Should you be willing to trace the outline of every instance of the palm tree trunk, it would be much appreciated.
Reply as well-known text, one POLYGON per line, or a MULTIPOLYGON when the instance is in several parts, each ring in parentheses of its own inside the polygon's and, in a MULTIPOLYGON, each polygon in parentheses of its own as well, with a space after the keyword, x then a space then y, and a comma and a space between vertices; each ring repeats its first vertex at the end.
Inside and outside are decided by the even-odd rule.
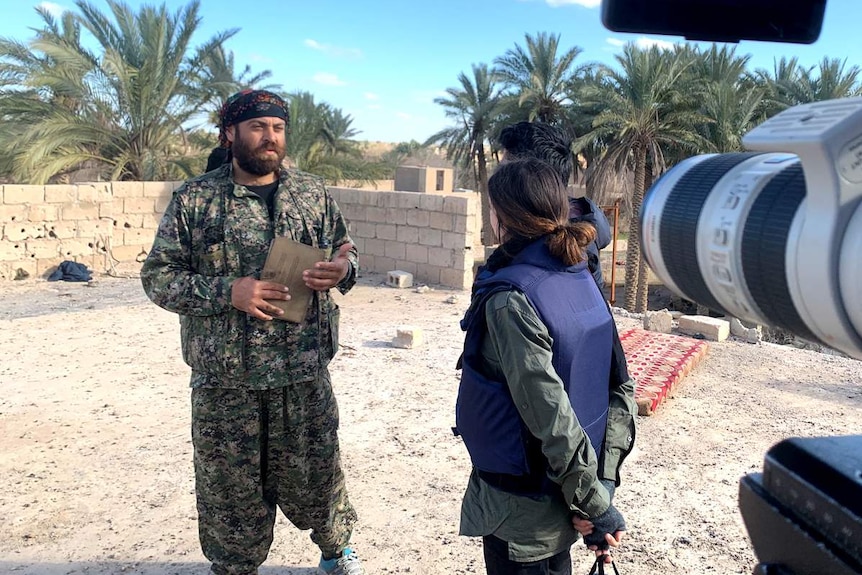
POLYGON ((644 178, 646 167, 646 151, 641 145, 635 148, 635 162, 634 189, 632 201, 632 212, 629 218, 628 246, 626 252, 625 295, 625 308, 630 311, 638 312, 639 303, 638 294, 638 284, 640 277, 641 258, 640 239, 640 223, 638 217, 644 194, 644 178))
MULTIPOLYGON (((642 314, 648 310, 648 276, 649 268, 641 252, 639 265, 637 303, 635 311, 642 314)), ((638 233, 639 231, 639 213, 645 191, 651 186, 653 177, 651 165, 646 164, 643 172, 644 180, 641 194, 637 209, 633 209, 632 217, 638 221, 638 233)), ((640 251, 639 236, 638 238, 638 246, 640 251)))
POLYGON ((490 202, 488 192, 488 187, 487 164, 485 156, 483 142, 477 146, 477 156, 478 170, 477 174, 478 182, 477 182, 480 193, 482 218, 482 243, 486 246, 494 245, 494 235, 491 228, 490 209, 490 202))

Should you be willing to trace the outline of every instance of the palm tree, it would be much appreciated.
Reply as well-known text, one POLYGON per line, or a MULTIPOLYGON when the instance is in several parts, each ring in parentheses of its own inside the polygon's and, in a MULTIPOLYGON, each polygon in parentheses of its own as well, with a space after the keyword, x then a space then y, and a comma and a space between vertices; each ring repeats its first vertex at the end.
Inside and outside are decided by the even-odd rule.
POLYGON ((708 145, 695 129, 706 120, 696 109, 687 89, 686 74, 692 62, 679 54, 654 48, 640 49, 629 43, 617 57, 620 69, 603 68, 599 83, 585 90, 584 100, 604 107, 593 120, 593 130, 577 141, 576 152, 600 138, 612 138, 596 170, 604 174, 625 172, 632 169, 634 173, 634 188, 631 202, 625 282, 625 307, 636 312, 646 311, 648 266, 643 260, 639 241, 640 228, 638 216, 645 189, 651 184, 651 175, 660 175, 666 168, 665 154, 668 149, 679 148, 696 151, 708 145))
POLYGON ((524 108, 530 121, 538 120, 547 123, 557 123, 564 115, 564 109, 568 101, 567 86, 577 71, 573 67, 575 59, 583 51, 578 47, 573 47, 558 56, 560 36, 541 32, 533 36, 526 34, 525 39, 526 48, 517 45, 495 60, 494 73, 513 91, 512 96, 518 107, 524 108))
POLYGON ((706 51, 690 47, 676 48, 681 58, 689 59, 691 64, 687 73, 690 84, 699 104, 699 112, 709 120, 699 127, 699 131, 709 144, 707 148, 698 152, 733 152, 743 150, 742 137, 761 121, 764 111, 765 89, 752 83, 747 72, 747 65, 751 56, 737 56, 735 47, 713 45, 706 51))
POLYGON ((472 78, 462 72, 458 77, 459 87, 446 89, 447 97, 436 98, 435 102, 445 108, 445 115, 454 121, 455 125, 435 133, 426 141, 424 145, 441 144, 446 148, 447 158, 459 166, 472 168, 479 191, 482 207, 482 237, 484 245, 493 245, 490 217, 490 203, 488 197, 487 182, 488 178, 487 167, 486 144, 491 126, 500 113, 502 104, 501 93, 501 86, 497 83, 487 64, 472 65, 472 78))
POLYGON ((200 23, 198 0, 170 15, 165 7, 142 6, 136 13, 127 5, 115 0, 107 0, 110 15, 104 14, 84 0, 77 0, 78 15, 64 16, 62 32, 84 29, 94 37, 99 53, 93 53, 74 40, 75 34, 59 37, 57 25, 46 11, 40 11, 45 27, 28 46, 37 61, 47 62, 38 69, 48 72, 48 78, 25 74, 19 82, 23 89, 5 88, 0 96, 0 113, 6 121, 30 120, 15 142, 14 172, 20 180, 42 183, 87 161, 103 166, 105 174, 112 179, 159 179, 192 173, 193 168, 176 145, 176 137, 206 102, 201 89, 192 82, 200 76, 204 55, 218 49, 236 30, 218 33, 198 48, 192 48, 191 40, 200 23), (49 104, 55 95, 61 95, 75 106, 56 107, 49 104), (22 110, 24 102, 29 105, 29 111, 22 110))
POLYGON ((196 56, 200 59, 192 62, 192 68, 198 70, 198 75, 193 84, 200 89, 199 99, 206 101, 205 107, 209 110, 209 119, 212 124, 218 124, 217 115, 220 107, 230 96, 239 91, 246 89, 263 89, 279 93, 282 85, 274 84, 260 85, 272 77, 272 73, 269 69, 254 73, 249 65, 245 65, 242 70, 238 70, 233 51, 229 51, 222 45, 218 45, 213 49, 196 56))

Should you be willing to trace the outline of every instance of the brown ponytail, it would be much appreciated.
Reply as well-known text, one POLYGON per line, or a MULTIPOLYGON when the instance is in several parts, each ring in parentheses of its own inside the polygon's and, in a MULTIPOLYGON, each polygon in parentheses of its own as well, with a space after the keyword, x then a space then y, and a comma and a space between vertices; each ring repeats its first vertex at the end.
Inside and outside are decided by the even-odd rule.
POLYGON ((550 253, 567 265, 573 265, 586 260, 585 247, 596 238, 596 230, 592 225, 584 222, 569 223, 569 205, 565 187, 558 173, 552 166, 536 159, 529 158, 506 162, 500 165, 489 180, 489 196, 499 220, 509 237, 518 237, 530 240, 545 236, 550 253))

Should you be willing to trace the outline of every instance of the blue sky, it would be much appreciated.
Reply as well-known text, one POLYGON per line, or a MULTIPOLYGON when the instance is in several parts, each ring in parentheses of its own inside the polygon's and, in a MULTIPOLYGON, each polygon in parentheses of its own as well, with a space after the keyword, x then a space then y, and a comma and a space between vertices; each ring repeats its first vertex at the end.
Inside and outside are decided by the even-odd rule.
MULTIPOLYGON (((216 32, 236 27, 241 29, 227 44, 241 66, 247 63, 256 71, 271 69, 274 82, 288 91, 304 90, 354 116, 354 127, 361 131, 358 139, 392 141, 423 140, 448 124, 441 107, 432 101, 449 87, 456 87, 459 72, 469 72, 472 63, 488 63, 523 41, 525 33, 546 32, 560 34, 562 47, 578 46, 584 50, 575 63, 602 62, 611 64, 624 43, 634 41, 642 44, 682 42, 681 38, 612 33, 602 27, 598 0, 275 0, 266 3, 253 0, 201 0, 202 25, 196 39, 199 44, 216 32)), ((848 65, 862 65, 862 45, 857 38, 862 6, 858 0, 829 0, 821 38, 812 45, 741 42, 736 53, 752 55, 752 67, 772 69, 774 58, 797 56, 803 65, 814 65, 823 57, 847 59, 848 65)), ((4 12, 0 25, 0 36, 25 40, 33 36, 30 28, 40 24, 34 7, 42 4, 57 12, 75 7, 72 1, 3 0, 4 12)), ((185 0, 164 0, 172 12, 186 4, 185 0)), ((163 1, 126 0, 129 5, 159 4, 163 1)), ((89 0, 93 5, 108 10, 104 0, 89 0)))

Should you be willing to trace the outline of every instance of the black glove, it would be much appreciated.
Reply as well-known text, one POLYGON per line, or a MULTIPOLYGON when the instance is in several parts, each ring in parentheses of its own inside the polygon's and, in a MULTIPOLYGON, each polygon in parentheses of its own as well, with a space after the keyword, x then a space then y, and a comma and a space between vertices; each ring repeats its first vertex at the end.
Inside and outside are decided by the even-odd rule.
POLYGON ((586 547, 595 546, 600 550, 608 549, 609 545, 605 539, 606 534, 614 535, 618 531, 626 531, 625 519, 622 515, 612 504, 605 512, 598 516, 590 519, 593 525, 593 532, 584 537, 586 547))

